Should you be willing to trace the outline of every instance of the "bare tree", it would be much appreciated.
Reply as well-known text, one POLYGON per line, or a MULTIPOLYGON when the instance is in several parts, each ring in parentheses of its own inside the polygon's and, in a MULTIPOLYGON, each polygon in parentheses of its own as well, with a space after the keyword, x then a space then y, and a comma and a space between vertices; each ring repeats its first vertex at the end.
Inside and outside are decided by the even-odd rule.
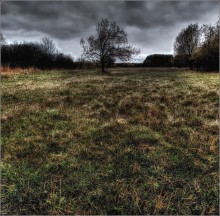
POLYGON ((133 55, 136 55, 140 53, 140 50, 138 50, 129 45, 128 44, 127 35, 125 31, 114 22, 111 22, 107 19, 102 19, 100 23, 98 23, 96 27, 97 35, 95 36, 90 36, 87 40, 87 44, 84 39, 80 39, 80 43, 83 49, 83 53, 82 57, 86 59, 93 60, 97 60, 100 62, 101 66, 101 72, 104 73, 106 65, 110 58, 113 62, 117 59, 118 59, 122 61, 126 61, 130 60, 133 55))
POLYGON ((52 55, 57 51, 55 43, 49 38, 47 37, 43 37, 42 40, 41 45, 43 52, 47 54, 49 58, 50 56, 50 59, 52 55))
POLYGON ((2 33, 0 33, 0 38, 1 44, 5 44, 6 42, 6 40, 2 33))

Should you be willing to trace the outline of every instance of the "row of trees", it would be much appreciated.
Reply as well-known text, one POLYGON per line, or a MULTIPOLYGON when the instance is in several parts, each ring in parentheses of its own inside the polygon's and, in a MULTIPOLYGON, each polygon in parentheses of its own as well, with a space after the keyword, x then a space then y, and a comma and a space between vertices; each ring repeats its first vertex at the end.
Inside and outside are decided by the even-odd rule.
POLYGON ((200 27, 196 24, 191 24, 186 28, 182 30, 176 38, 174 45, 174 66, 185 67, 189 67, 194 70, 219 71, 219 22, 215 25, 204 25, 200 27))
MULTIPOLYGON (((127 33, 114 22, 111 22, 107 19, 103 19, 96 25, 96 35, 90 36, 87 40, 81 39, 80 43, 83 49, 83 52, 81 60, 74 62, 71 56, 60 53, 51 39, 44 37, 40 43, 31 43, 26 42, 22 43, 6 44, 5 39, 1 34, 1 62, 3 66, 16 67, 34 67, 43 69, 48 68, 66 68, 71 69, 76 68, 95 67, 100 66, 103 73, 105 72, 105 68, 115 65, 115 60, 126 61, 131 60, 133 56, 139 54, 140 50, 136 49, 128 44, 127 33)), ((190 69, 216 71, 219 69, 219 22, 214 26, 208 25, 204 25, 200 27, 196 24, 191 24, 186 28, 182 30, 176 38, 174 45, 174 56, 170 55, 156 54, 148 56, 142 64, 132 64, 132 66, 161 67, 190 67, 190 69)), ((131 66, 131 64, 125 64, 120 65, 123 66, 131 66)))
POLYGON ((88 68, 100 66, 102 73, 106 72, 106 67, 112 67, 116 60, 127 61, 131 59, 133 55, 137 55, 140 51, 134 48, 128 44, 127 33, 120 27, 114 22, 111 22, 107 19, 102 19, 100 23, 97 24, 96 28, 97 34, 89 37, 87 40, 81 39, 80 43, 83 49, 83 53, 81 59, 74 63, 71 57, 58 52, 55 45, 52 40, 46 37, 42 39, 41 43, 27 43, 27 42, 16 44, 18 43, 7 45, 2 36, 2 44, 1 48, 2 58, 2 65, 12 67, 34 67, 43 69, 48 68, 88 68))
POLYGON ((200 27, 196 24, 190 24, 180 32, 176 38, 174 45, 174 56, 170 55, 156 54, 147 56, 143 63, 143 66, 150 67, 188 67, 195 70, 214 71, 219 71, 219 24, 217 21, 217 24, 213 26, 211 25, 204 25, 200 27))
POLYGON ((1 34, 1 62, 2 66, 5 66, 13 68, 19 67, 23 68, 32 67, 43 69, 60 68, 66 68, 70 69, 76 67, 71 56, 62 53, 58 51, 56 47, 54 42, 50 39, 46 37, 43 37, 41 43, 25 42, 21 43, 7 44, 5 39, 1 34))
MULTIPOLYGON (((196 70, 218 71, 219 67, 219 22, 215 26, 207 25, 200 27, 196 24, 191 24, 180 32, 175 41, 174 46, 174 57, 171 55, 156 54, 148 56, 143 63, 142 66, 151 67, 189 67, 196 70)), ((105 66, 111 66, 116 60, 126 61, 131 59, 133 55, 137 55, 140 51, 128 45, 127 36, 126 32, 114 22, 110 22, 106 19, 103 19, 97 26, 97 35, 89 37, 85 43, 85 39, 81 39, 81 45, 83 49, 83 55, 85 59, 99 62, 104 73, 105 71, 105 66)), ((122 66, 127 65, 131 64, 122 64, 122 66)))

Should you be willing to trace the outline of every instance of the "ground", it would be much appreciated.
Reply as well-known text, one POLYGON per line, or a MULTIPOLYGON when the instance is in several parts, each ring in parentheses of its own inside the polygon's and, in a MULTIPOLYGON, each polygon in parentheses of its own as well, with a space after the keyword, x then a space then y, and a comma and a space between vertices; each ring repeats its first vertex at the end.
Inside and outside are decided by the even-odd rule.
POLYGON ((110 74, 102 75, 95 71, 47 71, 23 74, 2 75, 2 96, 1 100, 2 144, 1 150, 2 156, 1 166, 2 184, 2 214, 87 214, 194 214, 219 214, 218 201, 218 144, 219 124, 218 113, 219 99, 218 92, 219 79, 218 74, 210 73, 202 73, 173 69, 122 69, 113 69, 110 74))

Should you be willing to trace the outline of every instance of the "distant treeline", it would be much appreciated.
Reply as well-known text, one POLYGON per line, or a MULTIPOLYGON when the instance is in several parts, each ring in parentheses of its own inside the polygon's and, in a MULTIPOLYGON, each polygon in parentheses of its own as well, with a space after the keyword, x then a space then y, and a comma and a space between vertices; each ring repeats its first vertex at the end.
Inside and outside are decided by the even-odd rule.
POLYGON ((144 60, 143 65, 143 66, 150 67, 172 67, 173 65, 173 55, 157 54, 153 54, 155 55, 150 55, 144 60))
POLYGON ((4 66, 14 68, 18 67, 23 68, 33 67, 41 69, 62 68, 71 68, 75 67, 75 65, 71 56, 58 52, 53 41, 46 37, 44 37, 41 43, 26 42, 20 43, 9 44, 3 43, 1 45, 1 65, 4 66))
MULTIPOLYGON (((204 25, 200 27, 196 24, 191 24, 180 32, 176 38, 174 45, 174 55, 156 54, 147 56, 143 63, 116 63, 114 59, 108 59, 106 66, 109 67, 188 67, 195 70, 214 71, 219 71, 219 24, 218 22, 215 26, 208 25, 204 25)), ((6 43, 4 38, 1 33, 1 66, 4 66, 14 68, 19 67, 24 68, 33 67, 41 69, 86 69, 97 68, 101 64, 98 62, 91 62, 80 59, 74 61, 70 55, 66 55, 58 51, 54 43, 51 39, 44 37, 40 43, 36 42, 28 42, 9 44, 6 43)))
POLYGON ((111 65, 113 67, 143 67, 143 63, 113 63, 115 64, 111 65))
MULTIPOLYGON (((64 54, 58 51, 53 41, 47 37, 43 37, 41 42, 25 42, 19 43, 7 44, 5 39, 1 33, 1 66, 5 67, 14 68, 28 68, 32 67, 40 69, 92 69, 97 67, 98 63, 96 62, 91 62, 81 59, 76 60, 78 61, 74 61, 72 57, 69 55, 64 54)), ((107 66, 112 67, 112 63, 107 66)))

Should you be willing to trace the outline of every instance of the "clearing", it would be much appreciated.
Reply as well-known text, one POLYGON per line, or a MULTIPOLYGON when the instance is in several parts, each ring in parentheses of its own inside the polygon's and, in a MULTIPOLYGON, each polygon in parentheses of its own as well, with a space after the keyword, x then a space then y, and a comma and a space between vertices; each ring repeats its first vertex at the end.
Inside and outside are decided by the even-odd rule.
POLYGON ((47 71, 24 74, 18 74, 2 77, 1 123, 2 143, 1 151, 2 155, 1 169, 2 179, 2 214, 18 214, 22 215, 39 214, 135 214, 219 214, 218 201, 218 146, 219 124, 218 114, 219 98, 219 75, 212 73, 201 73, 172 69, 114 69, 110 75, 101 75, 94 71, 47 71))

